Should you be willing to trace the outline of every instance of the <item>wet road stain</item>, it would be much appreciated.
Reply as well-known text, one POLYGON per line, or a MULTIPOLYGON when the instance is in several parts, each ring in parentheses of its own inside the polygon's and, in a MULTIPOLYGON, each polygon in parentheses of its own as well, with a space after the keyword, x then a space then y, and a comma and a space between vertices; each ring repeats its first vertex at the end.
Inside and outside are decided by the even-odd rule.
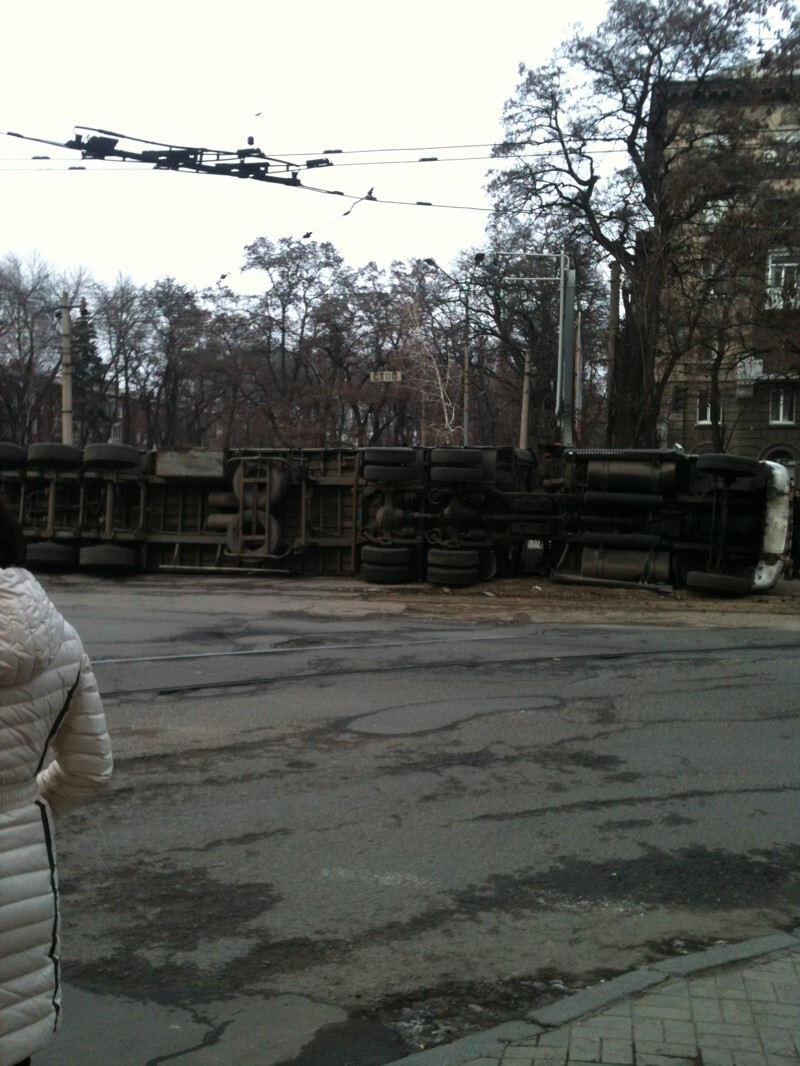
POLYGON ((406 1056, 409 1048, 403 1039, 394 1031, 376 1021, 354 1018, 345 1022, 328 1025, 319 1030, 312 1041, 308 1043, 297 1057, 283 1061, 276 1066, 357 1066, 380 1066, 406 1056))
POLYGON ((686 906, 698 909, 760 906, 766 903, 800 903, 800 848, 794 846, 760 851, 744 855, 695 847, 672 854, 647 845, 639 857, 630 860, 599 863, 573 859, 542 872, 492 876, 485 887, 461 895, 463 905, 484 910, 538 908, 552 905, 554 896, 573 902, 629 901, 652 905, 686 906))

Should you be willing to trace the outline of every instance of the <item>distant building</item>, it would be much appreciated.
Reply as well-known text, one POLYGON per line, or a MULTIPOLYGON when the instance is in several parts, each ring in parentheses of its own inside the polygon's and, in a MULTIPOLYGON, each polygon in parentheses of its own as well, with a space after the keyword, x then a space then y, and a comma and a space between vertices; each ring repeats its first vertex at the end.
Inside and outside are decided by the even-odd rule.
POLYGON ((659 436, 664 445, 679 443, 689 452, 725 451, 784 462, 793 473, 800 462, 800 165, 800 87, 791 76, 777 77, 767 69, 704 83, 674 83, 665 89, 695 136, 689 152, 680 144, 688 163, 677 177, 684 177, 687 200, 700 187, 705 206, 700 226, 694 217, 681 254, 682 273, 672 276, 673 299, 668 298, 661 333, 665 340, 658 357, 663 361, 685 344, 685 350, 672 369, 660 403, 659 436))

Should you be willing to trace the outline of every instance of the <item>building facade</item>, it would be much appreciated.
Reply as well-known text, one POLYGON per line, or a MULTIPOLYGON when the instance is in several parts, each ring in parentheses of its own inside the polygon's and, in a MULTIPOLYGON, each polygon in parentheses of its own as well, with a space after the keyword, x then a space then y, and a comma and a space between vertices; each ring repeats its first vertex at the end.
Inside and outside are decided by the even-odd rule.
MULTIPOLYGON (((668 89, 681 116, 686 160, 691 160, 704 199, 702 208, 687 225, 678 268, 673 273, 660 334, 666 339, 659 357, 665 370, 658 432, 663 445, 679 444, 692 452, 728 452, 785 463, 793 477, 800 461, 800 179, 800 89, 791 73, 778 77, 767 67, 701 85, 682 83, 668 89)), ((686 181, 682 195, 687 199, 696 192, 686 181)))

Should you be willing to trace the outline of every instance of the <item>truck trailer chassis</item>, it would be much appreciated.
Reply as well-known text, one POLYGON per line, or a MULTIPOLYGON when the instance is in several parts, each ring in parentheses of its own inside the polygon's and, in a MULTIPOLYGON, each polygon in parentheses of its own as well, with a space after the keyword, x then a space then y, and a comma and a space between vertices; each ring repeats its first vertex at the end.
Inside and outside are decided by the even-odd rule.
POLYGON ((462 586, 528 572, 544 573, 558 581, 661 589, 687 586, 718 594, 739 595, 774 587, 786 563, 791 521, 791 482, 784 466, 726 454, 687 455, 681 450, 617 450, 552 448, 539 465, 532 453, 515 448, 399 447, 216 450, 163 448, 148 453, 120 444, 89 444, 82 450, 55 442, 22 446, 0 442, 0 489, 24 526, 30 568, 87 569, 108 573, 139 571, 200 571, 229 574, 356 575, 379 585, 423 581, 446 586, 462 586))

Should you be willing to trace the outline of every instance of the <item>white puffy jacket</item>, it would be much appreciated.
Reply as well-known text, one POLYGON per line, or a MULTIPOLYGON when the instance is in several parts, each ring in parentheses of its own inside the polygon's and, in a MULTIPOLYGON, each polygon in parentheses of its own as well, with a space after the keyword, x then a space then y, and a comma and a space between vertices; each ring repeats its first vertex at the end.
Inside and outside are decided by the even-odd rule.
POLYGON ((23 568, 0 568, 0 1066, 12 1066, 46 1045, 60 1021, 58 885, 55 862, 53 818, 67 811, 106 786, 112 771, 111 751, 101 701, 88 658, 73 627, 63 619, 33 576, 23 568))

